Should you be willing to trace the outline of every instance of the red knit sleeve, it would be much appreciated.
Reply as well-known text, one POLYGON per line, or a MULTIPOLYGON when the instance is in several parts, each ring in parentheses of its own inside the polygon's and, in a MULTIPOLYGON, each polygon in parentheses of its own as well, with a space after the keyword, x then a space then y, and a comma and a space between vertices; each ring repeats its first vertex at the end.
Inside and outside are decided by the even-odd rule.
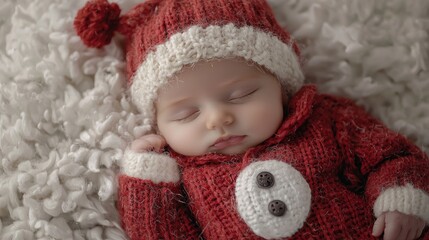
POLYGON ((122 174, 119 178, 119 193, 118 210, 121 216, 121 221, 124 228, 131 240, 156 239, 198 239, 199 232, 190 215, 186 205, 186 198, 181 190, 180 184, 166 183, 160 183, 156 184, 150 181, 132 177, 122 174))
POLYGON ((429 160, 427 155, 403 136, 387 128, 378 120, 370 115, 363 109, 350 100, 336 97, 335 103, 332 105, 335 124, 336 137, 345 157, 343 176, 346 183, 353 189, 364 192, 370 204, 374 207, 376 217, 382 211, 390 211, 397 210, 412 214, 416 213, 423 214, 421 218, 427 218, 429 195, 429 160), (380 199, 380 195, 384 196, 380 199))
POLYGON ((156 239, 198 239, 200 231, 198 227, 195 223, 187 205, 187 197, 181 185, 178 167, 174 160, 166 155, 154 153, 137 153, 127 150, 124 155, 122 163, 122 173, 119 177, 118 210, 121 217, 121 224, 131 240, 156 239))

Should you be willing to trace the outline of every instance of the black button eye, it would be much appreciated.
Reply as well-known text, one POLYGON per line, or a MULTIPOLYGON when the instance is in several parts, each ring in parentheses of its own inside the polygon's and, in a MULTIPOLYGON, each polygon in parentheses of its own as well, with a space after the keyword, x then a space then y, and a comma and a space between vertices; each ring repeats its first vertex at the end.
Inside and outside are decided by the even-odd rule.
POLYGON ((271 214, 278 217, 282 216, 286 213, 287 209, 287 207, 285 203, 283 201, 279 200, 273 200, 275 201, 271 201, 268 206, 268 209, 271 214))
POLYGON ((258 174, 256 178, 257 182, 257 185, 261 188, 270 188, 274 185, 275 179, 274 181, 274 177, 271 173, 267 172, 262 172, 258 174))

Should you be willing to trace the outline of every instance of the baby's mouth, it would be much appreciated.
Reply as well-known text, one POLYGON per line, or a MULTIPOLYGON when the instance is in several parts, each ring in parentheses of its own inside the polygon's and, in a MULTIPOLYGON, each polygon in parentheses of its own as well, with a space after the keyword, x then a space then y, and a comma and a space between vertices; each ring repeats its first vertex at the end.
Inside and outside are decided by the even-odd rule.
POLYGON ((233 135, 231 136, 222 137, 218 139, 217 139, 215 143, 210 147, 212 147, 217 150, 220 150, 225 148, 228 147, 239 144, 243 141, 246 136, 247 135, 233 135))

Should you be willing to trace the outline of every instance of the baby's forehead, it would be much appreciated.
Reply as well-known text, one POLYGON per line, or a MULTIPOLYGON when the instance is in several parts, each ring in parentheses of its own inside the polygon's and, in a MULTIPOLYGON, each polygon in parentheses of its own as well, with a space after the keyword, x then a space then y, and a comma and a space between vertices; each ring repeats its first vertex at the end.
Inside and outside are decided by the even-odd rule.
POLYGON ((227 58, 225 59, 218 59, 204 60, 194 63, 183 66, 180 70, 176 72, 169 78, 168 82, 179 82, 188 78, 196 77, 201 78, 208 77, 208 74, 216 76, 220 78, 231 77, 242 75, 251 74, 272 74, 261 66, 251 61, 247 61, 241 58, 227 58))
POLYGON ((173 90, 178 90, 183 88, 192 89, 203 86, 212 87, 218 87, 223 85, 227 85, 231 82, 235 82, 241 79, 251 79, 255 77, 267 74, 262 68, 255 64, 243 61, 233 60, 235 61, 227 60, 217 60, 213 61, 201 62, 183 67, 183 68, 168 79, 167 83, 162 86, 160 91, 173 90))

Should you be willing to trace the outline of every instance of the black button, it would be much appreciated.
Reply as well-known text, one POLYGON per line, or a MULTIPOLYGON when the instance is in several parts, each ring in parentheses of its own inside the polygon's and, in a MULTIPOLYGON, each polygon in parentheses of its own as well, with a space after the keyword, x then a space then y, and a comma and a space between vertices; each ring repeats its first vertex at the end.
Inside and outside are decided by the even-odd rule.
POLYGON ((262 172, 257 175, 257 185, 261 188, 271 188, 274 184, 274 177, 271 173, 267 172, 262 172))
POLYGON ((269 211, 272 215, 277 216, 279 217, 284 215, 286 213, 287 207, 285 203, 283 201, 279 200, 275 200, 270 202, 268 207, 269 211))

